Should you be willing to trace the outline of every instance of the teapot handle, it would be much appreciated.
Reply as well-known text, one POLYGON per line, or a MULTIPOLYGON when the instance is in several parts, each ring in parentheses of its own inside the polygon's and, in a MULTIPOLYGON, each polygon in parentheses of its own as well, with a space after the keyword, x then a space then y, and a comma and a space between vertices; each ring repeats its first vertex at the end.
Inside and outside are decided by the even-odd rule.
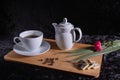
POLYGON ((77 28, 72 29, 73 33, 73 42, 79 42, 81 40, 82 36, 82 32, 80 28, 76 27, 77 28), (76 35, 75 31, 78 31, 79 35, 78 39, 76 41, 76 35))

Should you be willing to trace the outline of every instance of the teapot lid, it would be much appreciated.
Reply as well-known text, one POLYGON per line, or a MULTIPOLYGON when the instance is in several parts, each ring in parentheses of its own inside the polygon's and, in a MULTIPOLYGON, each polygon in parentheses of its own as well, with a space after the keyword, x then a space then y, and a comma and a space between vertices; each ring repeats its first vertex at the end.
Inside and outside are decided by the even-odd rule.
POLYGON ((59 26, 63 27, 74 26, 72 24, 68 22, 67 18, 65 18, 64 17, 63 22, 59 23, 59 26))

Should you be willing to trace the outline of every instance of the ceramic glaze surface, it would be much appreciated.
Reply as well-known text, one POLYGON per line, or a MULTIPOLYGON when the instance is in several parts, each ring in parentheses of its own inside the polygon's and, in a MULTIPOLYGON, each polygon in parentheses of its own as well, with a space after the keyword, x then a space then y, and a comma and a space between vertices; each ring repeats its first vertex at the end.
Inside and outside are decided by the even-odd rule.
POLYGON ((54 25, 55 31, 55 38, 57 46, 61 49, 66 49, 64 50, 71 49, 75 42, 77 42, 81 40, 82 36, 82 32, 80 28, 74 28, 74 27, 71 23, 67 22, 67 18, 65 18, 62 20, 64 21, 58 24, 56 23, 52 23, 53 27, 54 25), (76 41, 76 36, 75 31, 78 31, 79 33, 79 37, 76 41))
POLYGON ((31 51, 36 51, 36 50, 40 48, 38 47, 40 47, 43 40, 43 33, 41 31, 33 30, 26 30, 28 31, 24 31, 20 33, 19 37, 15 36, 17 37, 14 37, 13 42, 14 40, 14 43, 20 46, 25 48, 26 50, 31 51), (34 35, 38 37, 32 38, 27 38, 24 36, 32 36, 30 35, 34 35), (21 43, 20 45, 17 41, 18 39, 21 43))

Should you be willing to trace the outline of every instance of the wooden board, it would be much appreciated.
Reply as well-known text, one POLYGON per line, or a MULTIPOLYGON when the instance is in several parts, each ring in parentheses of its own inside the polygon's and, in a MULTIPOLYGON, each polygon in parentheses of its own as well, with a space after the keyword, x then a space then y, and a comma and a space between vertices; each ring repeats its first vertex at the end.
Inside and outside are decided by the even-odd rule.
MULTIPOLYGON (((97 78, 99 76, 102 62, 102 55, 90 58, 90 59, 95 61, 100 64, 100 68, 96 69, 86 70, 79 70, 72 65, 71 63, 65 61, 67 60, 71 60, 73 58, 68 57, 70 58, 66 58, 67 55, 69 55, 69 54, 65 54, 61 53, 66 51, 64 50, 60 50, 57 46, 55 42, 55 40, 47 39, 43 39, 46 41, 50 43, 51 47, 51 49, 47 52, 43 54, 37 56, 27 57, 29 56, 24 56, 16 54, 13 50, 9 52, 9 53, 4 56, 4 59, 10 61, 20 62, 23 63, 30 64, 38 66, 41 66, 54 69, 66 71, 76 73, 85 75, 92 76, 97 78), (54 62, 53 66, 52 64, 51 66, 51 62, 54 62), (47 62, 44 61, 48 60, 47 61, 47 62)), ((74 43, 76 44, 73 46, 72 50, 76 49, 91 46, 87 44, 74 43)))

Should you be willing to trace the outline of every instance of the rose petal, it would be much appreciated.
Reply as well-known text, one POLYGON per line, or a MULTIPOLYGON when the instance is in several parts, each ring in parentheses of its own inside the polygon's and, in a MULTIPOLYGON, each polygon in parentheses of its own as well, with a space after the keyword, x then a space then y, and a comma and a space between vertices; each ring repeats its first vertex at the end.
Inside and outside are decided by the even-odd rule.
POLYGON ((99 51, 103 50, 102 49, 101 42, 100 41, 96 41, 94 44, 94 50, 99 51))

